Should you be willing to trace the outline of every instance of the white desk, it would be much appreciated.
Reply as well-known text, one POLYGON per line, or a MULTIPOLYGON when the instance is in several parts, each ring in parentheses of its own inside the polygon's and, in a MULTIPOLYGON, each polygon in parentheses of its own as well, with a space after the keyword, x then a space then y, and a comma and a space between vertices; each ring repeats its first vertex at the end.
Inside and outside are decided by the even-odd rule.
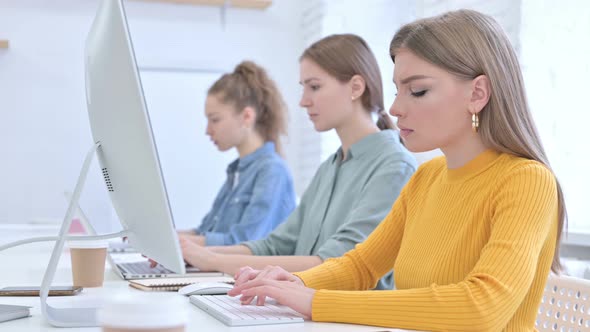
MULTIPOLYGON (((40 286, 47 263, 54 243, 36 243, 6 250, 0 253, 0 265, 2 269, 0 276, 0 287, 11 286, 40 286)), ((241 332, 264 331, 300 332, 329 331, 337 332, 402 331, 393 329, 356 325, 308 322, 296 324, 274 325, 230 328, 191 304, 186 297, 186 303, 189 313, 188 331, 237 331, 241 332)), ((48 324, 42 315, 40 309, 40 302, 38 297, 0 297, 0 303, 7 304, 27 305, 33 307, 31 311, 32 317, 0 323, 0 330, 13 332, 28 331, 47 331, 62 330, 48 324)), ((49 299, 54 306, 66 306, 70 307, 88 300, 99 298, 106 298, 110 295, 119 292, 141 292, 128 286, 127 282, 119 279, 113 271, 107 266, 104 287, 94 289, 90 288, 84 289, 81 295, 68 297, 50 297, 49 299)), ((0 244, 29 237, 53 235, 57 234, 57 229, 26 230, 21 227, 0 225, 0 244)), ((54 285, 72 285, 69 253, 64 251, 56 273, 54 285)), ((67 331, 100 331, 99 327, 93 328, 67 328, 67 331)))

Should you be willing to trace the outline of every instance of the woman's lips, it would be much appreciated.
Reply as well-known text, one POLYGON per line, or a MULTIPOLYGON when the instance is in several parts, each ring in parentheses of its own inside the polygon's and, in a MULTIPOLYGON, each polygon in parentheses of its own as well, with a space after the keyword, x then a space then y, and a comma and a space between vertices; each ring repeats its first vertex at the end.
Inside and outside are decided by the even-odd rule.
POLYGON ((407 137, 412 133, 413 133, 413 130, 409 129, 400 129, 400 135, 402 138, 406 138, 407 137))

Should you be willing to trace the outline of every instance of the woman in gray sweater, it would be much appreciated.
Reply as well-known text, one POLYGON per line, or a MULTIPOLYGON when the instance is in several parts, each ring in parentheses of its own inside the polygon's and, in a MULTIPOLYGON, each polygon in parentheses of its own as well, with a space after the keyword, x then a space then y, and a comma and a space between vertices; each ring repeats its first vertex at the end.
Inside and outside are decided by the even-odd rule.
MULTIPOLYGON (((403 187, 416 169, 416 161, 401 143, 394 125, 384 109, 382 83, 377 61, 365 41, 358 36, 347 34, 329 36, 318 41, 305 50, 300 59, 300 79, 303 89, 300 105, 305 108, 316 130, 322 132, 335 129, 342 146, 321 165, 303 196, 299 205, 288 218, 264 239, 246 242, 234 246, 202 247, 186 237, 180 238, 184 259, 192 265, 204 270, 214 270, 234 274, 243 266, 260 269, 270 265, 277 265, 289 271, 305 270, 320 264, 328 258, 341 256, 366 238, 386 215, 403 187), (377 114, 378 122, 374 123, 372 113, 377 114)), ((390 289, 392 285, 391 273, 377 284, 378 289, 390 289)))

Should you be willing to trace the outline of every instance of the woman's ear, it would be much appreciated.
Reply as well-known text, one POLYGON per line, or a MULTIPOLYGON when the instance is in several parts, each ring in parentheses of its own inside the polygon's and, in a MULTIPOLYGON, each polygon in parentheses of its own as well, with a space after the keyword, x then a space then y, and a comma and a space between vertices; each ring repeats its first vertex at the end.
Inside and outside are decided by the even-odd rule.
POLYGON ((355 100, 361 97, 365 91, 366 85, 365 79, 362 76, 358 75, 354 75, 349 82, 351 89, 351 100, 355 100))
POLYGON ((241 113, 241 117, 244 125, 248 128, 253 128, 256 122, 256 116, 257 116, 256 112, 254 108, 250 106, 246 106, 242 111, 241 113))
POLYGON ((471 81, 471 92, 470 105, 469 109, 474 113, 478 113, 488 104, 491 94, 491 87, 489 79, 486 75, 480 75, 471 81))

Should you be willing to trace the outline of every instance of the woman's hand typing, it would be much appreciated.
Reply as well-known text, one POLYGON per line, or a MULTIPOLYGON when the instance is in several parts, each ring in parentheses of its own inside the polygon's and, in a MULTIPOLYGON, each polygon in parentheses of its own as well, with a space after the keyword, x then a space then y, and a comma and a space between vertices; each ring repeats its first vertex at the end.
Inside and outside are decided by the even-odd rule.
MULTIPOLYGON (((187 263, 203 271, 216 271, 214 264, 217 254, 212 252, 195 241, 195 237, 199 237, 196 235, 192 235, 184 236, 179 234, 179 242, 183 258, 187 263)), ((154 268, 159 263, 149 258, 150 267, 154 268)))
POLYGON ((227 293, 231 296, 241 295, 240 301, 244 304, 251 304, 256 297, 256 305, 264 305, 267 296, 272 298, 281 304, 288 306, 302 314, 307 318, 311 318, 312 301, 316 291, 315 289, 307 288, 299 278, 279 267, 275 266, 270 266, 262 270, 255 270, 249 267, 241 268, 235 276, 236 283, 234 288, 227 293))
POLYGON ((184 260, 189 264, 196 267, 202 271, 216 271, 217 269, 215 263, 218 259, 217 254, 200 245, 196 243, 190 238, 179 237, 179 242, 183 257, 184 260))

